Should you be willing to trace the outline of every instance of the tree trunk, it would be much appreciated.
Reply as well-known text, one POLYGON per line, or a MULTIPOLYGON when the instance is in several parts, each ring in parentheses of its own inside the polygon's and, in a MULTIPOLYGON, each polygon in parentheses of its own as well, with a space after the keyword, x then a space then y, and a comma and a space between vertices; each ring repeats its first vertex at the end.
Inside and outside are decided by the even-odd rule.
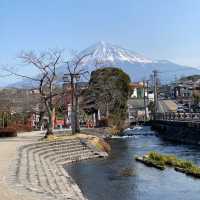
POLYGON ((72 108, 71 115, 71 124, 72 134, 75 134, 76 132, 76 122, 75 115, 74 108, 72 108))
POLYGON ((51 121, 50 119, 47 125, 47 131, 45 135, 45 137, 48 137, 49 135, 53 135, 53 126, 51 121))
POLYGON ((98 111, 99 110, 95 111, 94 115, 95 113, 95 119, 96 123, 95 126, 98 127, 99 127, 99 118, 98 113, 99 115, 98 111))
POLYGON ((109 106, 107 102, 106 105, 106 116, 108 120, 109 114, 109 106))
POLYGON ((45 105, 48 111, 47 114, 48 112, 48 120, 47 127, 47 131, 45 135, 45 138, 49 136, 47 135, 53 135, 54 121, 53 123, 54 118, 53 120, 55 112, 55 108, 54 107, 51 111, 50 105, 49 107, 47 102, 45 102, 45 105))
POLYGON ((78 101, 78 97, 76 94, 75 99, 75 131, 76 133, 80 133, 80 129, 79 118, 79 110, 78 101))

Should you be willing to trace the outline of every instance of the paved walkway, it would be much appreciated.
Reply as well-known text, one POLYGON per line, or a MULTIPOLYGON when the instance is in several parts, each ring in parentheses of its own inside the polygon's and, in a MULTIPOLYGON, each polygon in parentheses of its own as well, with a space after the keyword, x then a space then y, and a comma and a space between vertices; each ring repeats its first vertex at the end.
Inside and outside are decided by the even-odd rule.
POLYGON ((37 133, 24 133, 19 135, 19 137, 15 138, 1 138, 0 141, 0 195, 2 200, 34 200, 28 195, 20 194, 20 193, 11 189, 6 180, 7 179, 10 172, 9 170, 11 163, 17 156, 17 150, 20 146, 31 143, 35 141, 36 142, 43 135, 39 132, 37 133))
POLYGON ((63 164, 79 160, 92 158, 100 156, 95 152, 80 142, 80 139, 71 139, 59 141, 45 142, 37 142, 43 135, 43 132, 35 132, 19 134, 18 138, 8 138, 0 139, 0 199, 5 200, 34 200, 45 199, 52 200, 56 199, 61 200, 67 199, 76 200, 85 200, 85 198, 76 184, 73 180, 63 168, 63 164))

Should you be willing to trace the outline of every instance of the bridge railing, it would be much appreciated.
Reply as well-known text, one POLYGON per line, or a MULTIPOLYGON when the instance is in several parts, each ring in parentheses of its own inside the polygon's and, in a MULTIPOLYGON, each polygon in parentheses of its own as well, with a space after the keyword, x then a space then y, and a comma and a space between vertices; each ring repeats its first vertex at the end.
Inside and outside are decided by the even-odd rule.
POLYGON ((189 113, 173 112, 166 112, 164 113, 155 113, 151 115, 151 119, 155 120, 172 121, 199 121, 200 123, 200 113, 192 113, 194 112, 189 113))

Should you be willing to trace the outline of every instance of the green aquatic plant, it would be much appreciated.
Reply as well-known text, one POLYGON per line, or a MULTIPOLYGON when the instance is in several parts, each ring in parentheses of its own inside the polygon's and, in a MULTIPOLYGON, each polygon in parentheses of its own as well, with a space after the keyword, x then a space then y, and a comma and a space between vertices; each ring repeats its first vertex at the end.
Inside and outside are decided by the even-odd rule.
POLYGON ((169 155, 165 155, 164 157, 165 165, 172 166, 176 166, 178 161, 176 157, 177 156, 169 155))
POLYGON ((183 160, 177 160, 176 166, 184 169, 190 169, 194 167, 195 167, 193 163, 191 161, 183 160))
POLYGON ((187 160, 179 159, 176 156, 172 155, 163 155, 157 152, 153 151, 151 152, 150 152, 141 158, 140 159, 136 158, 136 160, 141 161, 142 158, 142 162, 147 165, 157 167, 155 168, 161 167, 159 168, 164 169, 165 166, 174 167, 176 171, 182 172, 188 175, 189 175, 200 178, 200 167, 196 165, 192 162, 187 160))

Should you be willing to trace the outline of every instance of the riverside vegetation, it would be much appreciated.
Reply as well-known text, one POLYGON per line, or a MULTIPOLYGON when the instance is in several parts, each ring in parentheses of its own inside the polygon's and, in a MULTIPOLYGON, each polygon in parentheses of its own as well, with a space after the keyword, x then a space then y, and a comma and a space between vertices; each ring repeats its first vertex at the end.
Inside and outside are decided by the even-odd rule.
POLYGON ((105 116, 107 126, 111 127, 110 132, 111 134, 118 135, 124 130, 125 123, 127 116, 127 102, 130 95, 130 83, 131 81, 129 76, 122 70, 118 68, 114 67, 102 67, 92 72, 91 75, 88 88, 83 92, 83 99, 82 106, 84 111, 88 114, 95 114, 98 118, 98 112, 100 112, 102 116, 105 116))
POLYGON ((63 135, 58 136, 54 135, 50 135, 46 138, 43 138, 42 141, 50 142, 55 141, 59 141, 69 139, 78 139, 82 141, 87 141, 88 145, 89 145, 93 146, 96 150, 109 153, 111 151, 111 147, 110 146, 105 140, 101 138, 90 134, 85 132, 81 132, 81 133, 73 135, 67 135, 69 136, 63 135))
POLYGON ((161 170, 164 170, 166 166, 170 167, 174 167, 175 170, 197 178, 200 178, 200 167, 191 162, 191 161, 179 159, 175 156, 171 155, 163 155, 156 152, 152 151, 142 157, 136 157, 135 160, 141 162, 147 165, 147 166, 151 166, 157 168, 161 170))

